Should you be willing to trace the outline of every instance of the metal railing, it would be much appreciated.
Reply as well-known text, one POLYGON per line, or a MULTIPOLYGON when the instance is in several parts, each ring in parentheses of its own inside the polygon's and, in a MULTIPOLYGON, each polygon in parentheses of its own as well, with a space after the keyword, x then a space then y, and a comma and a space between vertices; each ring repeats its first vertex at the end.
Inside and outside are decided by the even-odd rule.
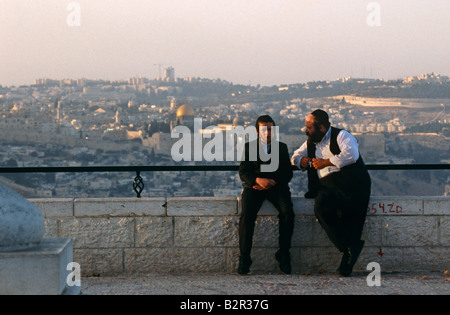
MULTIPOLYGON (((141 172, 179 172, 202 171, 239 171, 239 165, 191 165, 189 166, 173 165, 171 166, 102 166, 80 167, 12 167, 0 168, 0 174, 5 173, 13 174, 22 173, 85 173, 108 172, 132 172, 136 174, 133 184, 133 188, 139 199, 145 186, 142 177, 140 176, 141 172)), ((450 164, 366 164, 368 170, 450 170, 450 164)), ((298 170, 295 166, 293 170, 298 170)))

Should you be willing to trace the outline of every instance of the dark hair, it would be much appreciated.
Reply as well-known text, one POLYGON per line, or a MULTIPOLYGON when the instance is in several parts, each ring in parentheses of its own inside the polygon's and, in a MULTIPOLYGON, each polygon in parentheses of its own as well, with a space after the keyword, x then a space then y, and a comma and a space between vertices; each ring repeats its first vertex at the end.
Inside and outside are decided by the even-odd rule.
POLYGON ((327 128, 331 127, 330 126, 329 118, 328 114, 324 111, 320 109, 317 109, 311 113, 315 118, 315 120, 316 124, 320 126, 321 125, 325 126, 327 128))
POLYGON ((255 125, 257 131, 259 131, 259 124, 262 123, 273 123, 274 127, 276 125, 273 119, 268 115, 263 115, 259 117, 258 118, 255 125))

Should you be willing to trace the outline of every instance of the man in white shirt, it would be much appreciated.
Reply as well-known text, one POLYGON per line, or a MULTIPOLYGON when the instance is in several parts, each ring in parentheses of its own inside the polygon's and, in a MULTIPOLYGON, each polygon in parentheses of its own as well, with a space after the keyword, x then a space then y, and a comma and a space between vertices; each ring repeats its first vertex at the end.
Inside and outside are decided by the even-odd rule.
POLYGON ((346 131, 331 127, 327 113, 322 110, 316 110, 305 119, 306 134, 309 139, 295 152, 291 159, 291 163, 301 169, 308 171, 308 192, 304 197, 309 198, 315 198, 314 213, 330 239, 343 254, 342 260, 338 270, 342 276, 350 276, 364 244, 361 237, 370 196, 371 186, 371 180, 358 149, 358 144, 354 136, 346 131))

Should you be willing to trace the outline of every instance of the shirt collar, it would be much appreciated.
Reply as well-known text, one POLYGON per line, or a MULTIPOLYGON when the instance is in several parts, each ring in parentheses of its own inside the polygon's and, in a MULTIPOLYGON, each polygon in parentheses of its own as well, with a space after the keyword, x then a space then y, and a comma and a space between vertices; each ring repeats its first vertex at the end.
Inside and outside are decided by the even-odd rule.
POLYGON ((331 127, 329 127, 329 128, 325 135, 319 143, 320 144, 325 144, 330 140, 331 134, 331 127))

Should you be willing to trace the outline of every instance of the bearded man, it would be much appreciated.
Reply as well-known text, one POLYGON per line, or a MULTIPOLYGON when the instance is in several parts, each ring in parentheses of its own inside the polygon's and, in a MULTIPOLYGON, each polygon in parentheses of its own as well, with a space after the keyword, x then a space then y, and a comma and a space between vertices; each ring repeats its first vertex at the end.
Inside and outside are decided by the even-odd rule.
POLYGON ((305 132, 308 139, 299 149, 295 151, 291 159, 291 163, 299 168, 308 172, 308 185, 309 191, 305 194, 305 198, 315 198, 314 212, 319 222, 335 246, 343 255, 338 271, 342 276, 350 276, 365 243, 361 238, 371 191, 371 180, 358 148, 358 143, 354 136, 348 132, 331 126, 328 115, 325 111, 318 109, 307 116, 305 122, 305 132))

